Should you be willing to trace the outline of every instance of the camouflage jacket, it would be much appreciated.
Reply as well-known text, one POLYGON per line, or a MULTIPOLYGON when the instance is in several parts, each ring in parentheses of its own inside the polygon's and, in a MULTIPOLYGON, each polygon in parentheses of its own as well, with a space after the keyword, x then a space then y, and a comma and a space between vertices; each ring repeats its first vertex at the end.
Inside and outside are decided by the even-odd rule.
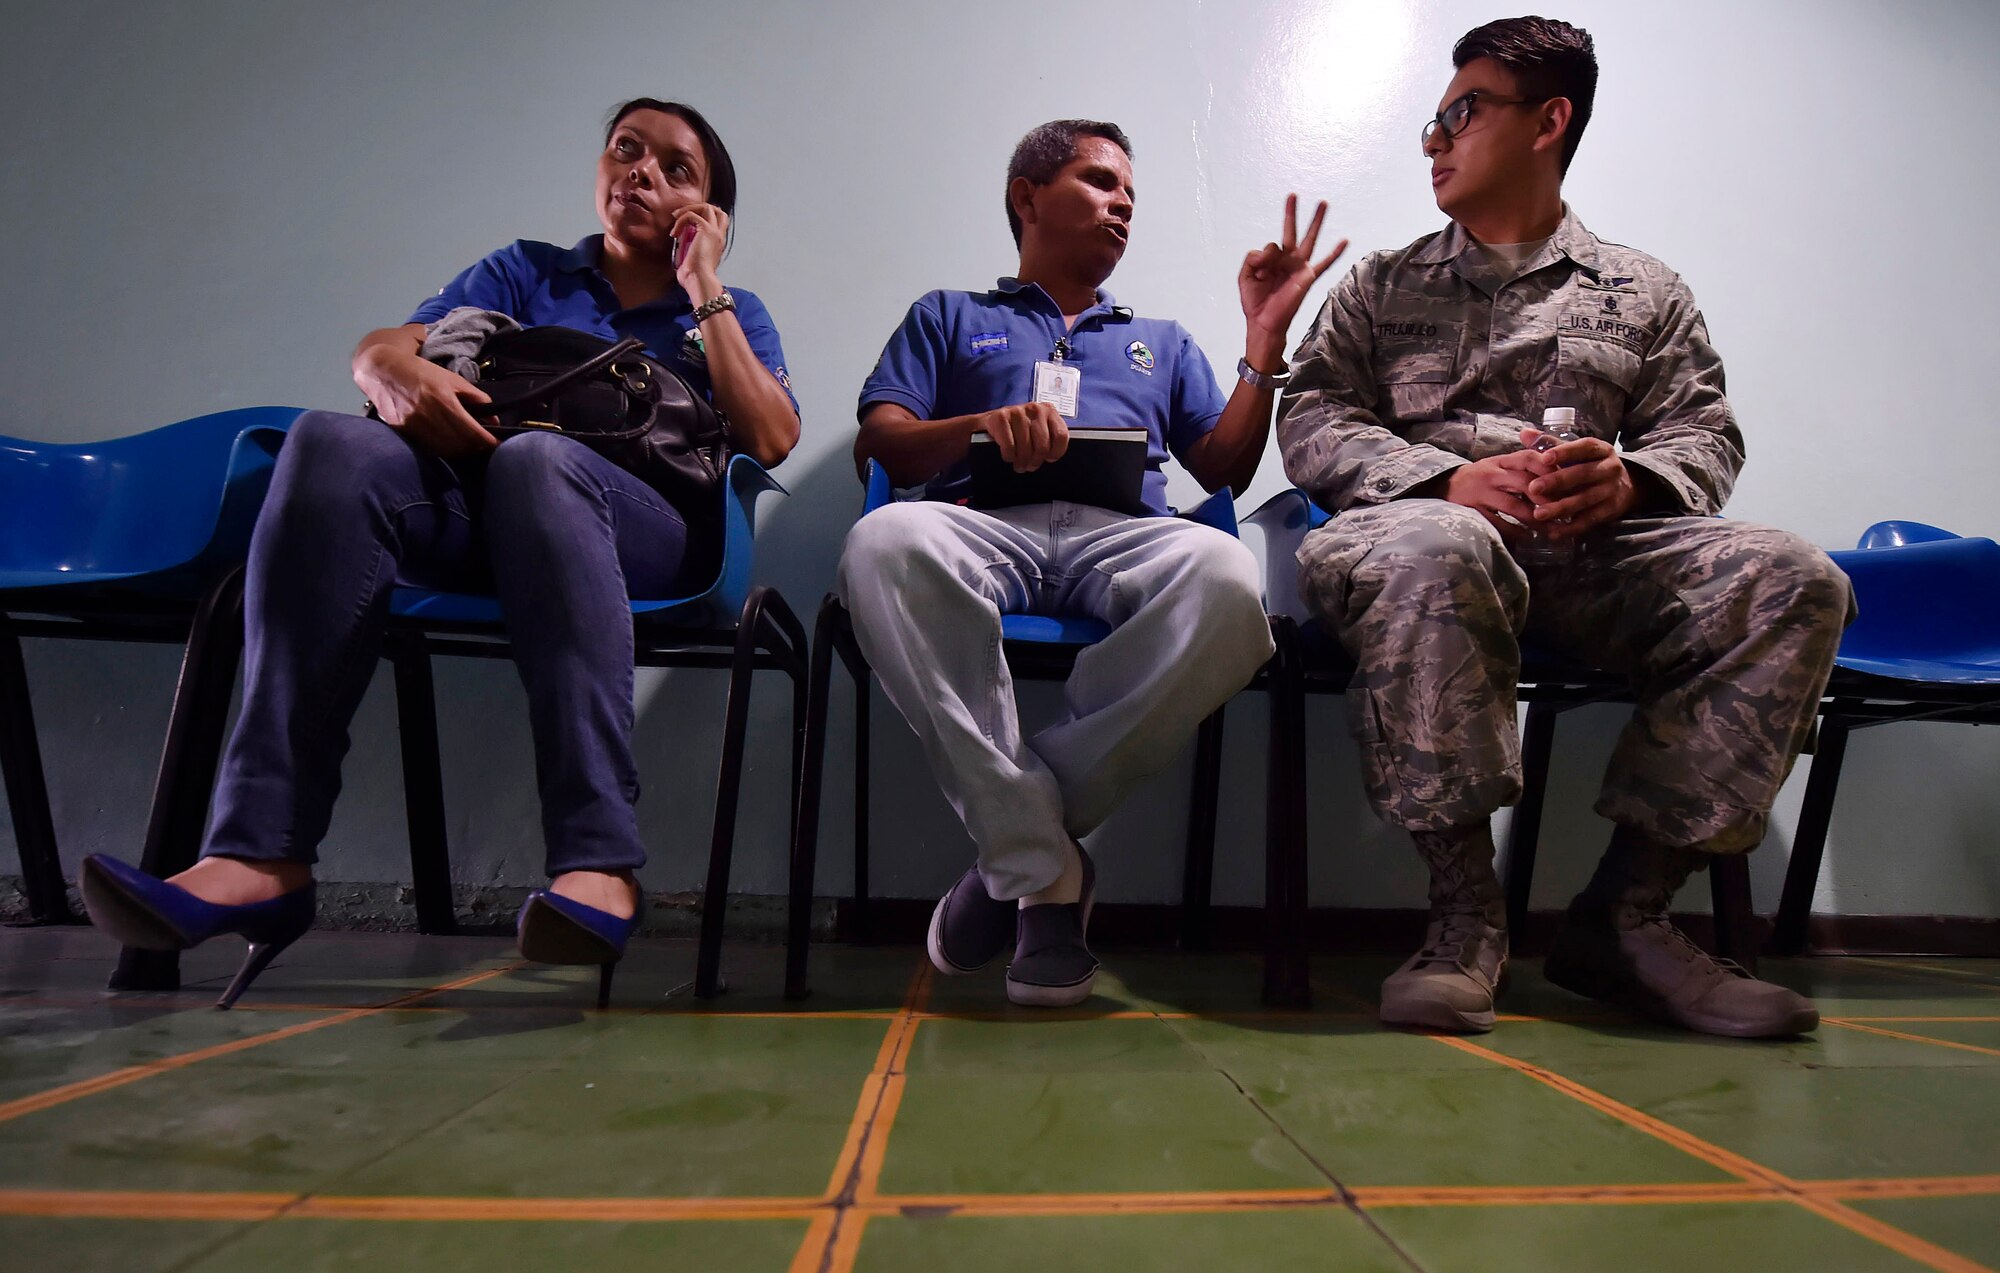
POLYGON ((1654 476, 1677 506, 1648 511, 1708 515, 1720 510, 1743 463, 1743 442, 1724 392, 1724 372, 1688 286, 1656 258, 1595 238, 1566 206, 1557 232, 1511 281, 1501 283, 1478 246, 1456 223, 1403 249, 1371 253, 1335 286, 1292 360, 1293 378, 1281 401, 1278 434, 1288 477, 1330 511, 1394 500, 1458 464, 1519 448, 1519 428, 1539 423, 1546 406, 1575 406, 1578 434, 1618 441, 1627 461, 1654 476))

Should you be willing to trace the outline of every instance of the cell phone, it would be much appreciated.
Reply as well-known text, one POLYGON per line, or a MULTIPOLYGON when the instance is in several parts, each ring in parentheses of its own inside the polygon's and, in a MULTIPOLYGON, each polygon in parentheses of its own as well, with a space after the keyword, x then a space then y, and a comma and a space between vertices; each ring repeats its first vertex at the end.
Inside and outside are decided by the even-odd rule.
POLYGON ((689 224, 676 233, 671 260, 672 269, 679 269, 700 228, 693 224, 689 224))

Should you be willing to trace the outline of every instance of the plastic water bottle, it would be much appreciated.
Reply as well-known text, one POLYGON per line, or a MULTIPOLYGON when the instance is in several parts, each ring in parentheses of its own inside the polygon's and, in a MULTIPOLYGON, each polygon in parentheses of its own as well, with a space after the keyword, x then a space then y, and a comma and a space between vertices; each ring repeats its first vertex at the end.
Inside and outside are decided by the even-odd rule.
MULTIPOLYGON (((1523 565, 1532 564, 1545 568, 1557 568, 1573 564, 1577 554, 1577 543, 1573 540, 1551 540, 1539 523, 1528 541, 1520 546, 1518 555, 1523 565)), ((1541 434, 1532 448, 1537 452, 1547 452, 1565 443, 1577 440, 1575 407, 1553 406, 1545 409, 1540 425, 1541 434)))

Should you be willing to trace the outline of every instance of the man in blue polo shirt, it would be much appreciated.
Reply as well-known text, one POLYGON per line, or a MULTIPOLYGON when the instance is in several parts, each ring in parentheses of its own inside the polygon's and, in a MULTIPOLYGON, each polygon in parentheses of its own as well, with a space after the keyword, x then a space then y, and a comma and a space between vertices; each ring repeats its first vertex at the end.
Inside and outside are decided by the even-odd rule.
POLYGON ((1171 453, 1209 490, 1249 485, 1266 444, 1290 325, 1307 291, 1346 246, 1313 263, 1324 203, 1300 240, 1294 200, 1288 200, 1283 240, 1247 254, 1237 281, 1248 330, 1235 391, 1225 400, 1204 355, 1177 322, 1139 318, 1100 288, 1123 256, 1134 206, 1130 142, 1115 124, 1069 119, 1039 126, 1016 147, 1007 175, 1007 215, 1020 253, 1017 273, 987 292, 932 291, 914 304, 861 392, 856 462, 878 462, 899 487, 923 486, 925 498, 888 505, 856 523, 844 550, 838 581, 864 655, 922 742, 935 774, 977 845, 978 861, 936 906, 928 939, 932 963, 946 975, 974 972, 1014 944, 1006 985, 1014 1003, 1064 1007, 1089 996, 1097 965, 1085 942, 1095 871, 1076 839, 1100 824, 1136 780, 1168 764, 1202 719, 1250 680, 1272 651, 1254 558, 1233 536, 1166 515, 1164 462, 1171 453), (966 507, 971 435, 989 434, 1005 460, 1024 473, 1063 457, 1071 427, 1143 428, 1149 434, 1144 518, 1066 502, 977 510, 966 507), (1023 740, 999 632, 1002 613, 1056 613, 1101 618, 1114 630, 1076 659, 1062 720, 1023 740))

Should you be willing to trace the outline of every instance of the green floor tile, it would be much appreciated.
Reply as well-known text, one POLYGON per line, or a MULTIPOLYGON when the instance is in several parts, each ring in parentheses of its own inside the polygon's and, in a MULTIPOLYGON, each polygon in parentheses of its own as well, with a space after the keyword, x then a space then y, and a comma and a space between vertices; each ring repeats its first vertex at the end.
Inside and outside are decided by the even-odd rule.
POLYGON ((1760 1067, 1731 1076, 1700 1072, 1685 1074, 1659 1069, 1567 1069, 1565 1076, 1774 1170, 1800 1179, 2000 1173, 2000 1084, 1988 1066, 1818 1069, 1760 1067))
POLYGON ((861 1091, 861 1080, 812 1074, 625 1071, 579 1065, 514 1081, 481 1103, 336 1181, 331 1192, 384 1195, 569 1196, 816 1196, 826 1188, 861 1091))
POLYGON ((1940 1048, 1935 1044, 1901 1044, 1905 1048, 1916 1047, 1926 1056, 1938 1051, 1964 1058, 1959 1064, 1992 1064, 2000 1061, 2000 1020, 1982 1022, 1960 1021, 1887 1022, 1869 1023, 1879 1028, 1949 1043, 1957 1043, 1988 1050, 1984 1053, 1968 1052, 1958 1048, 1940 1048))
POLYGON ((197 1064, 0 1123, 0 1187, 297 1192, 311 1190, 476 1102, 508 1078, 474 1070, 455 1075, 211 1067, 197 1064))
POLYGON ((187 1273, 362 1273, 404 1269, 440 1273, 464 1270, 476 1273, 564 1273, 670 1269, 722 1273, 784 1273, 805 1235, 806 1221, 682 1221, 646 1224, 534 1222, 365 1222, 282 1219, 265 1223, 187 1268, 187 1273))
POLYGON ((1196 955, 1115 949, 1098 953, 1105 960, 1097 985, 1100 992, 1135 1009, 1181 1012, 1235 1012, 1259 1010, 1263 971, 1261 957, 1244 954, 1196 955))
POLYGON ((1776 1203, 1509 1207, 1375 1208, 1369 1213, 1426 1273, 1546 1273, 1550 1270, 1615 1270, 1619 1273, 1682 1273, 1695 1269, 1731 1268, 1775 1273, 1914 1273, 1921 1267, 1905 1257, 1790 1203, 1776 1203))
POLYGON ((514 1075, 560 1063, 588 1048, 618 1025, 617 1019, 607 1015, 498 1008, 480 1011, 382 1012, 203 1062, 218 1069, 237 1068, 325 1069, 436 1075, 475 1070, 514 1075))
POLYGON ((925 1020, 914 1035, 908 1062, 910 1073, 1001 1073, 1024 1074, 1100 1072, 1123 1073, 1204 1070, 1212 1068, 1198 1051, 1188 1045, 1170 1024, 1154 1019, 1120 1019, 1095 1021, 925 1020))
POLYGON ((1352 1212, 1332 1206, 1296 1210, 1139 1216, 890 1218, 870 1219, 863 1235, 855 1273, 904 1273, 950 1269, 951 1273, 1100 1273, 1107 1269, 1144 1270, 1148 1273, 1259 1273, 1264 1270, 1339 1270, 1343 1273, 1409 1273, 1390 1247, 1352 1212))
POLYGON ((740 1017, 663 1012, 610 1018, 574 1059, 571 1069, 586 1074, 602 1070, 641 1072, 692 1071, 774 1072, 780 1075, 824 1075, 830 1080, 851 1078, 857 1092, 860 1077, 868 1074, 892 1022, 877 1019, 740 1017))
POLYGON ((1020 1193, 1205 1190, 1315 1187, 1327 1182, 1219 1073, 943 1074, 911 1071, 891 1137, 881 1187, 887 1193, 1020 1193))
POLYGON ((1476 1040, 1481 1046, 1567 1075, 1571 1069, 1608 1070, 1657 1070, 1690 1075, 1711 1075, 1721 1078, 1770 1069, 1898 1067, 1975 1067, 2000 1062, 2000 1056, 1990 1057, 1824 1024, 1812 1034, 1794 1039, 1738 1040, 1706 1036, 1647 1025, 1577 1024, 1551 1022, 1502 1022, 1491 1034, 1476 1040))
POLYGON ((1327 1170, 1347 1185, 1561 1185, 1707 1181, 1730 1178, 1695 1158, 1526 1077, 1493 1065, 1487 1070, 1352 1071, 1338 1068, 1246 1070, 1236 1077, 1327 1170))
POLYGON ((1317 1072, 1329 1068, 1351 1070, 1490 1070, 1493 1063, 1448 1046, 1432 1036, 1386 1029, 1373 1021, 1277 1018, 1266 1020, 1176 1020, 1169 1024, 1212 1065, 1237 1076, 1253 1075, 1266 1082, 1284 1071, 1317 1072))
POLYGON ((1902 1199, 1848 1203, 1851 1207, 1895 1226, 1915 1236, 1982 1264, 2000 1268, 2000 1195, 1977 1197, 1902 1199))
POLYGON ((188 1007, 111 1002, 77 1007, 0 1006, 0 1100, 13 1099, 132 1066, 176 1056, 318 1019, 327 1014, 314 1012, 218 1012, 207 1006, 188 1007))
POLYGON ((133 1221, 96 1218, 40 1218, 0 1216, 0 1247, 9 1268, 20 1270, 72 1270, 81 1273, 164 1273, 184 1267, 185 1261, 219 1245, 250 1226, 242 1222, 133 1221))

